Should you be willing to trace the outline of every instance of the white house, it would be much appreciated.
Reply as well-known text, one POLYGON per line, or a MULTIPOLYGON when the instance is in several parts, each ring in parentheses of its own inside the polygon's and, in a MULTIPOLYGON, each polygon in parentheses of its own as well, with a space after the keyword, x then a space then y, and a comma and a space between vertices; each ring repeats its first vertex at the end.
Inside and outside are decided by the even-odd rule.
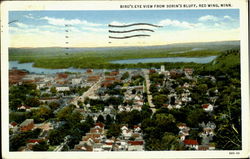
POLYGON ((144 141, 128 141, 128 151, 144 151, 144 141))
POLYGON ((209 104, 203 104, 202 107, 204 110, 204 111, 208 112, 212 112, 213 110, 213 105, 209 104))
POLYGON ((72 80, 72 84, 75 85, 80 84, 82 80, 81 78, 75 78, 73 79, 72 80))
POLYGON ((196 140, 187 139, 183 141, 186 147, 192 148, 197 150, 198 149, 198 145, 199 145, 197 140, 196 140))
POLYGON ((71 89, 68 87, 56 87, 56 90, 59 91, 69 91, 71 89))

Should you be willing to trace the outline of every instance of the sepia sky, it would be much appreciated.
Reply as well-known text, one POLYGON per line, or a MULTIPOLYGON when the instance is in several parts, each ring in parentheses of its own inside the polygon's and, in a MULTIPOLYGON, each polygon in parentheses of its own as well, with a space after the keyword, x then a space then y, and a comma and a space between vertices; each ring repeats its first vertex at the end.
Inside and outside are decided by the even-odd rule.
POLYGON ((138 46, 161 45, 175 43, 198 42, 223 41, 240 39, 239 30, 239 9, 220 9, 214 10, 210 9, 208 10, 126 10, 108 10, 102 11, 98 10, 84 11, 9 11, 9 22, 16 20, 18 21, 9 24, 10 43, 10 47, 98 47, 121 46, 138 46), (131 24, 134 23, 148 23, 161 26, 163 27, 156 27, 144 25, 135 26, 120 28, 114 28, 108 27, 108 24, 121 25, 131 24), (146 34, 151 35, 146 37, 136 37, 124 39, 110 39, 109 36, 125 36, 134 35, 136 34, 146 34), (154 30, 154 32, 140 31, 125 33, 109 33, 108 30, 119 31, 123 31, 137 29, 143 29, 141 28, 154 30))

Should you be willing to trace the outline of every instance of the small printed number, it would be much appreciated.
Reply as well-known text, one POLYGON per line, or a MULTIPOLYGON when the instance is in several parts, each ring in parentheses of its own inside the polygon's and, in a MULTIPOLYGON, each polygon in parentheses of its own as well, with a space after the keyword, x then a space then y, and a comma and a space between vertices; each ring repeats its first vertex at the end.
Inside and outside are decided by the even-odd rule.
POLYGON ((239 154, 241 153, 239 152, 229 152, 230 155, 239 154))

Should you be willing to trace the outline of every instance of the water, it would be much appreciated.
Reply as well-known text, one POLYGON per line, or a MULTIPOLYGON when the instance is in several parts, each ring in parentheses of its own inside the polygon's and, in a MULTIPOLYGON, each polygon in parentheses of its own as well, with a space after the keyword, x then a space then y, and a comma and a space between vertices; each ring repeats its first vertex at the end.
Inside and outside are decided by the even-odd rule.
POLYGON ((16 61, 9 61, 9 69, 11 69, 15 67, 18 69, 24 69, 32 73, 43 74, 43 73, 46 74, 50 74, 64 72, 70 72, 79 73, 86 72, 86 69, 78 69, 74 68, 58 69, 50 69, 42 68, 32 67, 33 63, 19 63, 16 61))
MULTIPOLYGON (((86 72, 87 69, 79 69, 73 68, 57 69, 51 69, 41 68, 33 67, 33 63, 18 63, 18 61, 9 61, 9 69, 11 69, 16 68, 21 70, 22 69, 29 71, 30 73, 41 74, 53 74, 65 72, 79 73, 83 73, 86 72)), ((115 69, 94 69, 93 68, 94 72, 99 73, 108 71, 112 71, 115 69)), ((139 70, 137 69, 119 69, 120 71, 135 70, 139 70)))
POLYGON ((201 57, 195 58, 179 57, 163 58, 148 58, 136 59, 120 60, 111 61, 110 63, 117 64, 129 64, 146 63, 157 63, 166 62, 171 63, 182 62, 187 63, 191 62, 198 63, 208 63, 215 59, 218 56, 210 56, 208 57, 201 57))
MULTIPOLYGON (((210 56, 210 57, 190 58, 182 57, 162 58, 148 58, 138 59, 120 60, 112 61, 109 63, 120 64, 127 64, 146 63, 150 63, 169 62, 187 62, 204 63, 208 63, 215 59, 218 56, 210 56)), ((80 69, 69 67, 71 68, 59 69, 50 69, 33 67, 33 63, 19 63, 16 61, 9 61, 9 69, 15 68, 19 69, 23 69, 29 71, 30 73, 43 74, 53 74, 63 72, 82 73, 86 72, 86 69, 80 69)), ((109 69, 96 69, 93 71, 97 72, 110 71, 113 71, 109 69)), ((118 69, 121 70, 127 70, 125 69, 118 69)))

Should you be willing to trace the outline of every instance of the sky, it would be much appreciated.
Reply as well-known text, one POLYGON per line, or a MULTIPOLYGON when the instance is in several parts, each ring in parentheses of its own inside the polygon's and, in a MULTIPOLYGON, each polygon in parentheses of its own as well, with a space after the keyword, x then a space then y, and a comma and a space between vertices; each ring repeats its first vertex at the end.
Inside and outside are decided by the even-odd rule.
POLYGON ((212 9, 206 10, 201 10, 102 10, 64 11, 9 11, 9 23, 10 47, 102 47, 125 46, 142 46, 163 45, 175 43, 204 42, 219 41, 238 40, 240 39, 239 18, 239 9, 212 9), (148 23, 161 26, 162 27, 157 27, 142 25, 120 28, 109 27, 108 24, 119 25, 133 24, 134 23, 148 23), (119 31, 124 31, 143 28, 143 29, 152 29, 155 32, 143 31, 137 31, 126 33, 109 33, 108 30, 119 31), (112 39, 108 36, 114 36, 118 37, 134 35, 137 34, 146 34, 151 36, 143 37, 136 37, 124 39, 112 39))

